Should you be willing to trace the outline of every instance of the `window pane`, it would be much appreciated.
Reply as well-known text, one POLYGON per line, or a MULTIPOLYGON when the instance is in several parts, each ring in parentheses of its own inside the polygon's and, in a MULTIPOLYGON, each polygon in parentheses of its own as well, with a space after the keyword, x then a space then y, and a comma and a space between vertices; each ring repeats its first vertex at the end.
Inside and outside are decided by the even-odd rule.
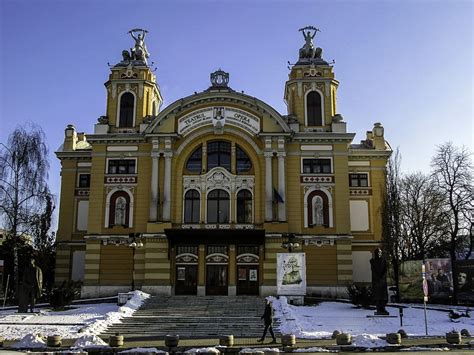
POLYGON ((90 174, 80 174, 79 177, 79 187, 90 187, 90 174))
POLYGON ((228 142, 220 141, 208 142, 207 165, 207 169, 208 171, 215 167, 219 166, 224 168, 230 171, 231 153, 231 144, 228 142))
POLYGON ((191 172, 196 172, 200 173, 202 168, 202 149, 203 148, 199 147, 193 153, 188 160, 186 167, 187 170, 191 172))
POLYGON ((218 221, 218 201, 216 200, 208 200, 207 207, 207 222, 210 223, 217 223, 218 221))
POLYGON ((247 155, 241 148, 237 146, 236 153, 237 173, 247 172, 251 170, 252 166, 252 164, 250 159, 247 155))
POLYGON ((133 127, 133 116, 134 102, 134 98, 133 94, 129 93, 126 93, 121 96, 120 105, 120 110, 119 127, 133 127))

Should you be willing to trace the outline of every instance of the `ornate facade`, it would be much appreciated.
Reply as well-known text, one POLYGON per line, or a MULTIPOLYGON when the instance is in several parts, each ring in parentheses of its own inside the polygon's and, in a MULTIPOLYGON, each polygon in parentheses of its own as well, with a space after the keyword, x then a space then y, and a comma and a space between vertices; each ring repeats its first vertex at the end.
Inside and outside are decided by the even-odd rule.
POLYGON ((161 110, 162 96, 155 75, 147 63, 148 54, 144 42, 146 31, 142 31, 132 52, 123 51, 123 60, 114 66, 106 83, 107 107, 105 116, 100 117, 93 134, 78 133, 72 124, 66 127, 64 143, 56 153, 62 164, 62 172, 56 274, 57 282, 70 279, 83 281, 82 296, 106 295, 135 288, 157 294, 256 294, 265 295, 276 293, 276 257, 289 233, 295 234, 300 245, 299 250, 306 253, 308 294, 336 295, 344 293, 348 283, 370 281, 369 258, 381 239, 381 202, 384 186, 384 170, 391 151, 384 138, 384 128, 377 122, 360 144, 352 144, 355 134, 346 132, 346 123, 337 112, 336 96, 339 83, 335 78, 333 67, 322 58, 322 49, 314 47, 313 40, 317 30, 310 27, 302 30, 306 41, 299 54, 299 61, 291 67, 284 93, 288 113, 282 114, 257 98, 232 90, 229 84, 229 75, 221 70, 211 74, 211 86, 206 90, 183 98, 161 110))

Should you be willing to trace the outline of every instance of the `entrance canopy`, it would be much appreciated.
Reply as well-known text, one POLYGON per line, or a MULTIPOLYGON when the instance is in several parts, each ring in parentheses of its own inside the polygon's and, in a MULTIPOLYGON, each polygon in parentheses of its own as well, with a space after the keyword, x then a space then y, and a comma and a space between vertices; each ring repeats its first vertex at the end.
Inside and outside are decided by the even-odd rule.
POLYGON ((253 245, 264 245, 265 230, 235 229, 220 229, 216 230, 202 229, 183 229, 176 228, 172 229, 165 229, 165 233, 171 246, 179 244, 223 244, 246 245, 252 244, 253 245))

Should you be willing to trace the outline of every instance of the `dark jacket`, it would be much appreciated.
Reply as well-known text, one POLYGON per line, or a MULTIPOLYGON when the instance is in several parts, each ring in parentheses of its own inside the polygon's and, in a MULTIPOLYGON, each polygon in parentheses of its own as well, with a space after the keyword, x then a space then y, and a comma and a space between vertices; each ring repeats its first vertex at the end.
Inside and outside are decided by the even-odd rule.
POLYGON ((270 303, 267 303, 265 307, 264 313, 261 317, 264 321, 265 325, 268 325, 273 323, 273 311, 272 307, 270 303))

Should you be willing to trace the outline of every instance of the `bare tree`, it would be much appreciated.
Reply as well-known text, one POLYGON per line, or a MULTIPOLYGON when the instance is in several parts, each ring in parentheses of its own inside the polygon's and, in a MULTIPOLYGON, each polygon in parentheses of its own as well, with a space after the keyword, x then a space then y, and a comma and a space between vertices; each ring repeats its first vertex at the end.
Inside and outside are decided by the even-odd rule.
POLYGON ((443 242, 442 238, 445 234, 446 230, 446 216, 443 209, 444 200, 443 196, 436 187, 430 176, 418 172, 404 176, 402 180, 400 193, 401 205, 401 241, 404 252, 410 260, 423 260, 428 257, 442 256, 443 248, 443 242))
POLYGON ((472 230, 472 221, 467 216, 472 216, 473 184, 473 166, 471 160, 471 152, 465 147, 460 148, 453 145, 452 142, 447 142, 438 147, 435 155, 432 160, 433 176, 436 186, 444 196, 445 213, 448 223, 449 247, 449 251, 452 263, 454 288, 453 297, 454 303, 457 303, 458 284, 458 276, 456 262, 459 239, 468 235, 472 230))
MULTIPOLYGON (((401 211, 400 190, 401 179, 400 174, 400 156, 398 148, 388 161, 385 177, 385 185, 384 194, 382 197, 382 245, 384 252, 389 258, 394 273, 393 277, 398 291, 399 289, 399 268, 402 261, 406 260, 401 243, 400 236, 401 235, 400 228, 401 211)), ((398 302, 399 300, 399 291, 396 296, 398 302)))
POLYGON ((7 231, 8 237, 13 239, 15 289, 18 290, 19 279, 18 274, 19 267, 18 263, 18 252, 15 241, 31 233, 32 216, 38 215, 43 206, 47 184, 49 164, 47 158, 48 152, 43 131, 38 127, 32 126, 29 131, 22 127, 15 129, 8 138, 7 144, 0 143, 0 215, 2 224, 7 231))

